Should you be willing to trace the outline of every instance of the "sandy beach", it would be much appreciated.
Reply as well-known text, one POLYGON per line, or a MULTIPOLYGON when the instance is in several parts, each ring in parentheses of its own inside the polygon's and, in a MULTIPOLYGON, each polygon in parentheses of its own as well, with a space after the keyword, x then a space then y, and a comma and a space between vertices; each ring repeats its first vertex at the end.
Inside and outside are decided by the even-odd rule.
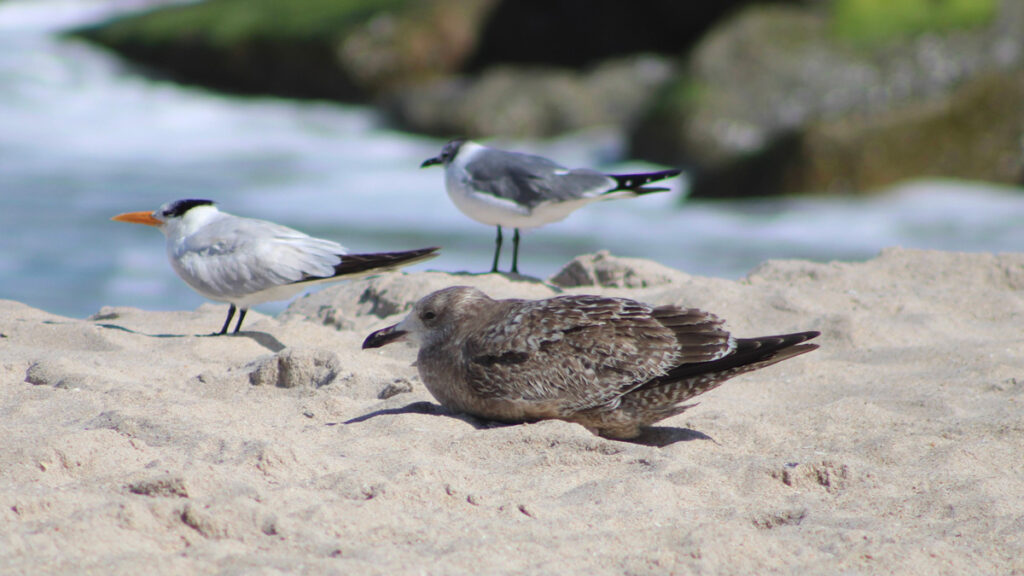
POLYGON ((225 305, 206 304, 193 311, 156 312, 110 306, 83 320, 61 317, 9 300, 0 304, 0 573, 209 574, 345 573, 349 574, 1024 574, 1024 254, 977 254, 891 249, 864 263, 767 262, 739 281, 693 276, 649 262, 599 254, 580 257, 549 281, 435 272, 388 275, 340 284, 298 300, 276 318, 252 312, 238 337, 206 337, 223 323, 225 305), (579 425, 556 421, 504 426, 449 412, 436 404, 415 373, 415 348, 405 344, 364 351, 359 346, 367 333, 398 321, 419 297, 456 283, 475 286, 494 297, 542 298, 561 293, 612 295, 714 311, 738 337, 819 329, 821 349, 741 377, 697 398, 700 405, 651 429, 634 443, 598 438, 579 425))

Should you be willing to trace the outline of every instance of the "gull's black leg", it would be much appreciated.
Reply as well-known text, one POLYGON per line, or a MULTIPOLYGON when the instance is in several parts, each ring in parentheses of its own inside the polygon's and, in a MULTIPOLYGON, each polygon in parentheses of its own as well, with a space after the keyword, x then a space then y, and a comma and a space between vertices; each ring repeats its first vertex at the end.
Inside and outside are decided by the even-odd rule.
POLYGON ((239 315, 237 323, 235 327, 234 332, 236 335, 239 331, 241 326, 248 309, 247 308, 243 308, 239 310, 239 315))
POLYGON ((501 228, 500 224, 497 228, 496 245, 494 257, 491 272, 492 273, 498 272, 498 264, 501 247, 503 241, 501 228))
POLYGON ((514 228, 513 247, 513 258, 511 272, 518 275, 518 256, 520 237, 520 233, 518 228, 514 228))
POLYGON ((234 304, 230 304, 226 320, 220 332, 219 332, 214 335, 222 335, 226 334, 231 321, 235 314, 236 308, 234 304))

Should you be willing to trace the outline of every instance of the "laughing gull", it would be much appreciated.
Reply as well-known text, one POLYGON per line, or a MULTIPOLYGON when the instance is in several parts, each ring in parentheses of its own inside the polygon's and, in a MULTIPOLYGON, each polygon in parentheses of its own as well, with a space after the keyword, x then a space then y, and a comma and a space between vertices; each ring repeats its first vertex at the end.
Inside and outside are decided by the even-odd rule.
POLYGON ((514 227, 512 273, 518 273, 519 230, 537 227, 564 219, 572 212, 592 202, 620 198, 627 198, 669 189, 644 185, 678 175, 682 170, 670 170, 648 173, 618 175, 606 174, 590 169, 569 169, 543 157, 491 148, 469 140, 456 139, 446 143, 439 156, 423 161, 421 168, 443 163, 447 193, 458 209, 474 220, 497 227, 496 246, 491 272, 497 272, 502 240, 502 226, 514 227))
POLYGON ((369 334, 362 348, 374 348, 408 337, 420 346, 416 363, 426 389, 445 407, 488 419, 509 422, 558 419, 579 423, 600 436, 623 439, 638 437, 642 428, 693 407, 682 403, 723 383, 728 379, 816 349, 817 344, 801 344, 819 335, 817 331, 745 339, 735 338, 722 327, 723 321, 708 312, 671 306, 654 307, 628 299, 581 295, 563 296, 542 300, 494 300, 475 288, 457 286, 434 292, 421 299, 402 322, 369 334))
POLYGON ((160 229, 166 237, 166 250, 173 269, 191 288, 206 298, 230 304, 226 321, 218 335, 226 334, 237 307, 240 312, 234 333, 238 333, 249 307, 264 302, 287 299, 314 284, 378 273, 435 257, 436 247, 398 252, 359 254, 347 254, 342 246, 333 241, 311 237, 301 232, 267 221, 235 216, 218 210, 212 201, 200 199, 182 199, 165 204, 155 211, 130 212, 114 216, 112 220, 147 225, 160 229))

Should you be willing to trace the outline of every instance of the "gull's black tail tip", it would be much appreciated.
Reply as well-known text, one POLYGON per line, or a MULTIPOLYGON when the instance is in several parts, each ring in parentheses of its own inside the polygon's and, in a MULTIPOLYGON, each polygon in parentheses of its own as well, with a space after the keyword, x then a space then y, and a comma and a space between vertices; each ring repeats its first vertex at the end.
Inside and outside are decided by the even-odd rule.
POLYGON ((633 191, 639 194, 643 194, 668 190, 668 188, 656 187, 645 187, 645 185, 654 182, 677 176, 682 173, 682 169, 673 169, 647 173, 627 174, 616 175, 616 174, 608 175, 615 180, 617 187, 611 191, 628 190, 633 191))

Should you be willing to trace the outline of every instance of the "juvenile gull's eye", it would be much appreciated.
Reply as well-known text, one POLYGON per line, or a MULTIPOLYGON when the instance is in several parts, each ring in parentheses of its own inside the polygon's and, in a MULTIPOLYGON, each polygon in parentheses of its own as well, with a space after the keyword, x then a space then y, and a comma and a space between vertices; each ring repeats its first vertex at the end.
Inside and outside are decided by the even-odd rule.
POLYGON ((422 318, 425 320, 432 320, 436 318, 436 313, 432 311, 427 311, 422 314, 422 318))

